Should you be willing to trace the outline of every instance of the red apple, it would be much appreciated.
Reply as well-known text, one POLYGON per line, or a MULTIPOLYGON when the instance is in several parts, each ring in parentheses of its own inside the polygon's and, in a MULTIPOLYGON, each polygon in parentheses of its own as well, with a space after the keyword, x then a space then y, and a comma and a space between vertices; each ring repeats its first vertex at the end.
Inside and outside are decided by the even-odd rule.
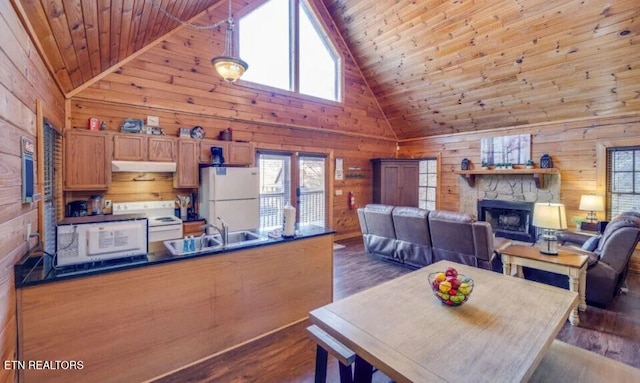
POLYGON ((457 289, 458 289, 460 285, 460 281, 457 278, 457 276, 447 276, 446 279, 451 285, 452 288, 457 289))
POLYGON ((452 276, 456 277, 458 274, 458 273, 456 269, 452 267, 448 267, 445 271, 445 275, 448 276, 452 276))

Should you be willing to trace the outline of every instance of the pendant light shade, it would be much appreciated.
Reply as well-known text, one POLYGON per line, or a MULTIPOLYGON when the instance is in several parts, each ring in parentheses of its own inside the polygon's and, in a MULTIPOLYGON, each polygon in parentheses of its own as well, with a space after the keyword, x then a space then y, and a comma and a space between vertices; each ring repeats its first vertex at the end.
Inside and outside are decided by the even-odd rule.
POLYGON ((212 64, 220 76, 225 80, 229 82, 234 82, 240 78, 248 68, 248 64, 246 62, 239 58, 227 56, 218 56, 210 60, 212 64))

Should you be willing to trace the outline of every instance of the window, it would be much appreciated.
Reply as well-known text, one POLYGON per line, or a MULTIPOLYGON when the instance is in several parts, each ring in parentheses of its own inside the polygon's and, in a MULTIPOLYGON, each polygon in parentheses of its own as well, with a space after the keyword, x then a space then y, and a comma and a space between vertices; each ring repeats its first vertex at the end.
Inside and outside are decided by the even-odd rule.
POLYGON ((609 218, 614 217, 623 212, 631 210, 640 211, 640 147, 620 147, 618 148, 609 148, 607 152, 607 198, 609 218))
POLYGON ((427 159, 419 161, 419 207, 423 209, 432 210, 436 210, 436 199, 437 177, 437 159, 427 159))
POLYGON ((336 50, 331 44, 311 9, 305 0, 269 0, 240 19, 238 28, 239 40, 239 54, 250 65, 242 80, 334 101, 340 100, 340 60, 336 50))
POLYGON ((44 164, 43 205, 44 209, 43 218, 43 240, 44 251, 50 254, 55 254, 55 239, 57 217, 56 204, 56 196, 55 163, 60 161, 61 153, 61 137, 49 121, 45 119, 43 125, 43 134, 42 143, 44 150, 44 164))

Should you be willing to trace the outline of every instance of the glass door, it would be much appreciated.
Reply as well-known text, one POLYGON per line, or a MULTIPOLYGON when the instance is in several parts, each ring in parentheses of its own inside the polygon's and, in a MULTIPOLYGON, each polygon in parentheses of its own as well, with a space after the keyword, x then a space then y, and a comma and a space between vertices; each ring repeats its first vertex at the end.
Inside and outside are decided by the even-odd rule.
POLYGON ((296 193, 298 205, 298 222, 303 225, 310 224, 322 226, 326 226, 326 164, 325 157, 301 154, 298 158, 299 182, 299 186, 296 193))
POLYGON ((310 224, 326 226, 326 208, 327 204, 326 181, 327 165, 325 156, 305 153, 277 152, 258 151, 257 162, 260 173, 260 228, 273 228, 282 227, 284 208, 287 204, 296 207, 296 221, 302 225, 310 224))

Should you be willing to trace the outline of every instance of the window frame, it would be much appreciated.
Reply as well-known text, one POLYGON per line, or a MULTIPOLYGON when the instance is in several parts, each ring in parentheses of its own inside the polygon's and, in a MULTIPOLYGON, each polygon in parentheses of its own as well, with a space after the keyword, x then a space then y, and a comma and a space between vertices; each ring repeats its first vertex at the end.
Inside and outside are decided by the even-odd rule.
MULTIPOLYGON (((611 219, 614 211, 613 206, 613 195, 632 195, 636 196, 640 195, 640 190, 636 190, 635 178, 640 176, 640 163, 636 163, 636 153, 640 153, 640 145, 633 145, 631 146, 613 146, 607 147, 606 152, 606 214, 607 220, 611 219), (613 192, 614 179, 613 178, 616 172, 613 165, 613 156, 615 152, 632 152, 632 171, 618 171, 621 173, 629 173, 631 177, 632 192, 613 192)), ((626 209, 623 209, 619 212, 626 211, 626 209)))
MULTIPOLYGON (((337 105, 345 103, 345 81, 344 64, 345 60, 341 50, 339 50, 333 40, 326 31, 330 30, 322 18, 318 16, 319 10, 313 0, 288 0, 290 11, 293 16, 289 24, 289 43, 291 48, 289 57, 291 72, 289 76, 290 90, 278 88, 254 82, 241 78, 234 83, 235 85, 284 95, 303 98, 315 102, 337 105), (300 51, 298 47, 299 37, 299 8, 302 1, 302 7, 307 7, 313 25, 327 48, 336 59, 336 69, 335 83, 337 96, 335 100, 327 99, 299 92, 300 85, 299 76, 299 57, 300 51)), ((266 0, 244 8, 237 14, 234 33, 236 37, 233 42, 235 51, 241 56, 239 40, 242 32, 239 22, 243 17, 252 12, 270 0, 266 0)))

